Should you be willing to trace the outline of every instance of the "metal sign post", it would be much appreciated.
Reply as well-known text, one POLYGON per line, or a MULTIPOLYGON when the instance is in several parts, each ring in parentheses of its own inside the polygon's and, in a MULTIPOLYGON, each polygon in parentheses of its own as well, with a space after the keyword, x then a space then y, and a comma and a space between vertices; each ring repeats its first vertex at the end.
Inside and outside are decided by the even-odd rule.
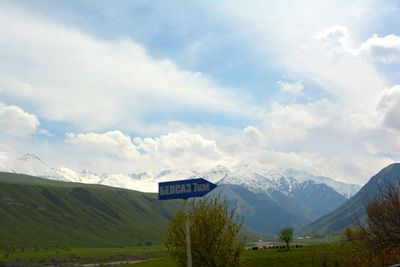
POLYGON ((190 221, 188 207, 188 200, 186 199, 184 199, 185 213, 185 221, 186 239, 187 257, 187 265, 188 267, 192 267, 192 261, 191 248, 190 229, 190 221))
POLYGON ((188 198, 204 196, 212 190, 218 186, 202 178, 196 178, 198 179, 181 180, 177 181, 165 182, 159 183, 159 200, 178 199, 184 199, 185 224, 187 255, 187 266, 192 267, 191 243, 190 236, 190 223, 188 202, 188 198))

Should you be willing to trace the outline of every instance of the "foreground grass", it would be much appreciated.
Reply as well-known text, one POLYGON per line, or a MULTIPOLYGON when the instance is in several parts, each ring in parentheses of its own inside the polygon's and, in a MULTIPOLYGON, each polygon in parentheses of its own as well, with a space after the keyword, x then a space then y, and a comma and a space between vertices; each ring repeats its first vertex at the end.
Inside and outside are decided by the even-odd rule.
MULTIPOLYGON (((305 246, 301 248, 292 249, 288 251, 275 249, 266 249, 255 251, 245 251, 243 256, 244 260, 243 266, 252 267, 274 266, 278 267, 305 266, 348 266, 347 262, 349 258, 355 250, 354 245, 350 242, 340 242, 336 243, 325 244, 305 246)), ((146 261, 144 262, 132 265, 123 265, 126 267, 130 266, 135 267, 174 267, 178 266, 168 257, 164 257, 159 259, 146 261)))
MULTIPOLYGON (((149 259, 143 262, 135 264, 127 264, 122 266, 143 267, 176 267, 177 265, 167 256, 167 251, 163 245, 155 245, 151 246, 123 247, 99 248, 69 248, 35 249, 16 250, 7 256, 5 251, 0 251, 0 262, 17 263, 24 263, 25 266, 33 266, 39 264, 76 263, 104 263, 114 261, 123 261, 149 259)), ((279 267, 304 266, 348 266, 347 262, 355 250, 354 244, 350 242, 337 242, 335 243, 330 243, 304 246, 300 248, 294 248, 288 251, 276 249, 264 249, 256 251, 244 251, 243 256, 243 266, 250 267, 275 266, 279 267)))
POLYGON ((0 263, 3 262, 13 263, 20 262, 27 264, 48 263, 76 262, 83 263, 91 263, 95 262, 98 263, 123 260, 145 259, 166 256, 166 248, 162 245, 153 245, 151 246, 121 247, 112 247, 108 248, 104 247, 94 248, 77 248, 73 247, 69 248, 63 248, 33 249, 27 249, 23 250, 17 249, 7 255, 7 251, 3 250, 0 250, 0 263))
POLYGON ((154 259, 146 260, 146 261, 134 264, 129 264, 121 265, 121 267, 177 267, 177 265, 173 262, 171 258, 167 257, 163 257, 158 259, 154 259))
POLYGON ((288 251, 284 250, 269 249, 257 251, 246 251, 244 254, 244 258, 245 266, 257 267, 260 266, 288 266, 286 267, 295 266, 348 266, 347 261, 354 251, 354 247, 352 243, 348 242, 341 243, 336 243, 306 246, 299 248, 292 249, 288 251))

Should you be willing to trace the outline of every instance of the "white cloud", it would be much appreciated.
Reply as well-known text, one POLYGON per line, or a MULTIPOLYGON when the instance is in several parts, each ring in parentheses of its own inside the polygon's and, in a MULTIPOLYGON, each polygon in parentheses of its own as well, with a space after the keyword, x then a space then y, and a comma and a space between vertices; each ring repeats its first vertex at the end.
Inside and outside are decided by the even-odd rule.
POLYGON ((265 137, 263 133, 257 128, 253 126, 249 126, 245 128, 244 128, 242 132, 243 139, 245 144, 247 144, 251 146, 256 146, 261 145, 264 143, 265 139, 265 137))
POLYGON ((400 133, 400 84, 391 88, 387 89, 383 91, 378 104, 378 112, 380 112, 381 117, 383 125, 386 127, 396 130, 400 133))
MULTIPOLYGON (((203 75, 181 69, 171 61, 151 58, 143 48, 132 40, 124 39, 109 41, 96 39, 76 30, 4 7, 0 7, 0 40, 2 44, 0 68, 0 94, 17 97, 35 107, 42 118, 70 121, 79 126, 78 130, 92 133, 66 135, 66 149, 72 155, 78 155, 85 150, 94 167, 147 170, 168 168, 203 169, 219 164, 230 165, 240 162, 252 162, 260 167, 270 166, 294 167, 329 176, 352 178, 361 181, 394 160, 379 153, 398 149, 400 142, 393 129, 398 131, 398 89, 387 89, 388 82, 375 66, 373 61, 398 62, 397 36, 373 37, 364 42, 366 36, 371 36, 370 29, 379 19, 380 6, 368 1, 306 1, 299 3, 280 1, 266 1, 251 5, 235 2, 221 4, 218 14, 232 27, 229 36, 240 40, 244 51, 248 50, 259 59, 257 68, 264 64, 283 71, 288 79, 312 83, 320 95, 311 95, 308 103, 283 104, 273 98, 263 115, 256 113, 246 100, 226 89, 219 87, 203 75), (214 125, 211 130, 207 125, 158 125, 148 131, 153 126, 141 121, 141 117, 151 117, 156 114, 181 111, 188 107, 227 115, 242 116, 243 111, 250 110, 252 126, 241 129, 222 130, 214 125), (131 139, 127 134, 118 131, 101 133, 91 132, 106 129, 134 129, 147 137, 131 139), (380 104, 376 110, 376 100, 380 98, 380 104)), ((295 94, 304 91, 301 83, 279 82, 282 91, 295 94)), ((79 162, 84 169, 87 162, 79 162)), ((213 33, 213 39, 220 35, 213 33)))
POLYGON ((294 94, 297 94, 301 93, 304 88, 304 87, 300 82, 290 83, 279 81, 278 80, 279 89, 283 92, 294 94))
POLYGON ((381 37, 376 34, 366 40, 358 46, 352 44, 348 27, 341 25, 336 25, 324 29, 317 34, 317 38, 321 40, 331 55, 335 57, 345 54, 361 58, 366 58, 373 62, 379 62, 387 64, 400 62, 400 36, 393 34, 391 34, 381 37))
POLYGON ((37 117, 34 115, 26 112, 19 107, 15 106, 6 106, 0 103, 0 128, 2 131, 16 136, 23 137, 29 136, 35 134, 38 128, 40 123, 37 117))
POLYGON ((120 157, 128 159, 136 159, 139 155, 135 145, 132 142, 130 137, 126 135, 119 131, 110 131, 102 134, 96 133, 82 133, 78 134, 70 133, 66 134, 66 142, 70 144, 77 145, 84 148, 104 153, 109 153, 114 155, 120 157))
POLYGON ((0 93, 20 98, 34 106, 40 118, 71 122, 84 131, 108 128, 117 128, 141 130, 140 125, 146 116, 161 113, 175 113, 184 109, 192 109, 202 112, 220 113, 233 116, 249 116, 255 109, 243 98, 237 97, 232 91, 218 86, 198 73, 181 69, 168 59, 155 59, 149 56, 144 48, 131 39, 125 38, 110 41, 98 40, 75 29, 47 21, 39 17, 9 8, 0 6, 0 42, 2 46, 0 53, 0 93))
POLYGON ((350 46, 350 40, 349 31, 347 27, 342 25, 336 25, 329 27, 325 28, 318 33, 317 34, 317 39, 321 40, 329 53, 333 56, 339 56, 345 52, 349 52, 350 46))
MULTIPOLYGON (((264 164, 278 164, 278 157, 288 164, 310 169, 312 161, 316 162, 314 172, 325 169, 337 174, 333 176, 364 181, 381 168, 395 160, 383 152, 396 150, 398 137, 382 128, 377 114, 376 103, 381 97, 382 91, 389 86, 388 80, 375 65, 375 61, 358 51, 361 47, 377 45, 377 40, 370 40, 361 45, 376 23, 382 23, 382 18, 389 7, 374 1, 339 1, 334 2, 320 1, 304 1, 288 5, 288 1, 267 1, 249 5, 237 2, 221 6, 220 11, 245 37, 250 50, 260 59, 259 64, 272 65, 284 70, 290 79, 301 80, 313 85, 312 93, 307 92, 307 100, 297 99, 295 103, 287 104, 273 98, 256 125, 266 135, 268 147, 256 153, 255 162, 265 157, 264 164)), ((395 44, 397 39, 392 37, 390 41, 391 45, 391 55, 397 53, 395 44)), ((388 47, 389 38, 385 38, 385 45, 379 44, 380 50, 383 46, 388 47)), ((393 115, 389 121, 393 128, 396 124, 393 115)), ((398 110, 392 102, 388 110, 398 110)), ((379 54, 370 52, 378 58, 379 54)))
POLYGON ((312 103, 305 105, 299 104, 283 105, 276 102, 271 104, 271 109, 265 114, 265 126, 267 130, 267 136, 271 143, 278 142, 284 142, 302 139, 306 137, 309 130, 315 127, 320 127, 324 125, 329 121, 329 117, 323 116, 324 112, 318 112, 327 108, 329 102, 321 101, 320 102, 312 103))
POLYGON ((379 37, 379 36, 375 34, 360 45, 360 47, 354 52, 360 56, 366 56, 374 61, 377 61, 388 64, 391 63, 400 63, 400 36, 392 34, 387 35, 383 37, 379 37))
POLYGON ((230 164, 230 159, 218 148, 215 140, 208 139, 198 134, 182 131, 180 132, 170 133, 154 138, 135 138, 134 142, 139 148, 146 152, 143 156, 147 157, 151 161, 157 162, 165 168, 175 168, 202 169, 202 170, 213 167, 219 163, 230 164))
POLYGON ((67 144, 75 145, 76 153, 91 153, 92 161, 96 161, 100 158, 113 158, 117 157, 120 165, 131 164, 130 171, 134 170, 138 171, 172 169, 205 170, 219 164, 232 165, 231 159, 218 148, 216 142, 213 140, 205 138, 201 135, 182 131, 167 134, 152 138, 143 138, 137 137, 132 140, 129 136, 119 131, 112 131, 103 133, 81 133, 77 134, 71 133, 67 134, 65 140, 67 144))

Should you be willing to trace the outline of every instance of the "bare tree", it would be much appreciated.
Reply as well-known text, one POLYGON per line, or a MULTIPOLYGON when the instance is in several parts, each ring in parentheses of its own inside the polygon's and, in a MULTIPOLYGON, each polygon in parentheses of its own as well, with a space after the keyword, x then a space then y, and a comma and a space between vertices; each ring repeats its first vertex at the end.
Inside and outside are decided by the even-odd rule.
POLYGON ((379 189, 379 193, 373 200, 368 202, 365 206, 367 217, 367 228, 364 228, 366 239, 368 246, 377 251, 399 249, 400 247, 400 182, 396 185, 388 184, 385 189, 381 188, 379 189))
MULTIPOLYGON (((379 267, 392 265, 400 262, 400 178, 398 184, 385 183, 387 185, 378 187, 378 193, 370 200, 365 202, 366 220, 364 225, 361 221, 358 217, 356 223, 361 241, 357 243, 355 254, 349 260, 348 265, 360 267, 379 267)), ((346 230, 346 235, 350 232, 346 230)))

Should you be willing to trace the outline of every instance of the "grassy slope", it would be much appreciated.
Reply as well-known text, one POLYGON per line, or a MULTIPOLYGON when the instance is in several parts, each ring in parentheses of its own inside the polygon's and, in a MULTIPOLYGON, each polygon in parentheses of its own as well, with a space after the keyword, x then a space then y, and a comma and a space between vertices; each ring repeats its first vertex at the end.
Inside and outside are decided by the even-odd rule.
POLYGON ((169 221, 174 215, 181 205, 179 201, 158 201, 156 194, 149 194, 128 190, 103 186, 61 182, 48 180, 24 175, 5 173, 0 173, 0 247, 32 247, 38 244, 43 247, 70 246, 93 246, 91 247, 134 245, 147 242, 161 242, 169 221))
POLYGON ((342 232, 347 227, 353 227, 356 221, 357 217, 362 221, 366 220, 366 215, 364 207, 365 204, 379 193, 379 188, 384 188, 389 184, 395 185, 399 183, 400 179, 400 163, 394 163, 384 168, 370 179, 368 183, 361 188, 360 191, 345 203, 333 211, 310 224, 303 229, 302 232, 312 234, 325 235, 329 233, 342 232))

